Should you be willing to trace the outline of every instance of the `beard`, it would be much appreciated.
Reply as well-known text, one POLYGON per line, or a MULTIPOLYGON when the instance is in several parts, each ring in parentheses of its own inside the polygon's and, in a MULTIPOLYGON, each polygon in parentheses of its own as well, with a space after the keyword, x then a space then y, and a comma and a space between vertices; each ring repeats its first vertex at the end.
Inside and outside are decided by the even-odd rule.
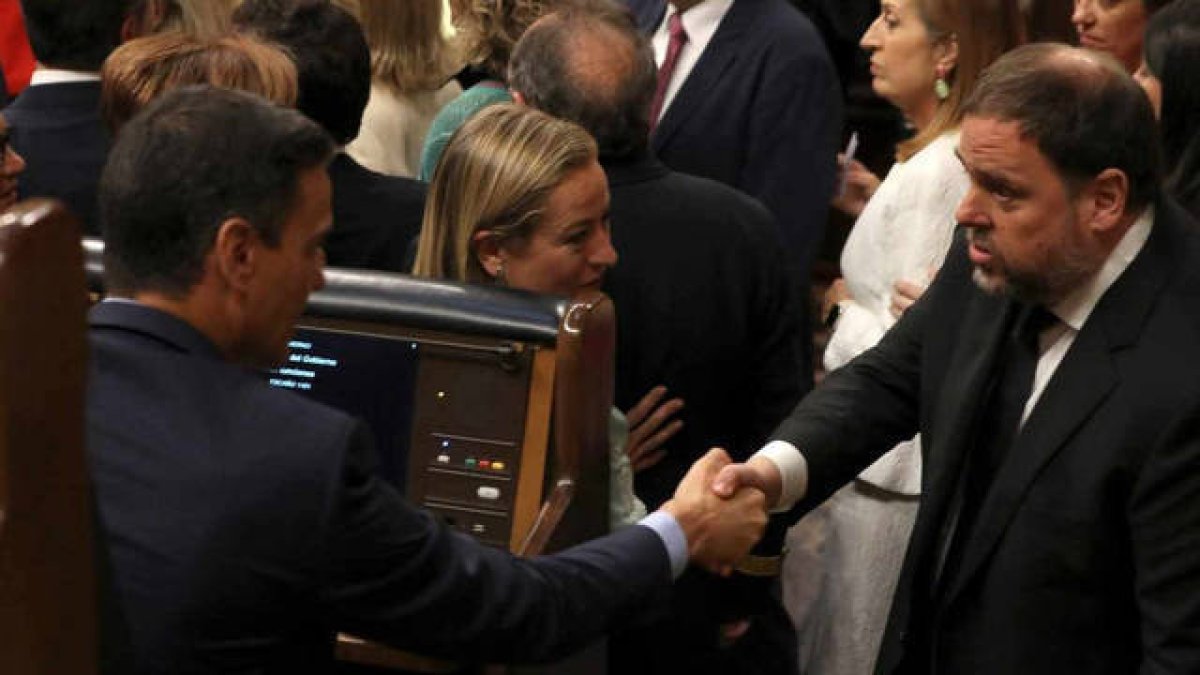
POLYGON ((993 295, 1007 295, 1021 302, 1049 307, 1085 284, 1086 280, 1097 273, 1108 256, 1093 243, 1087 240, 1075 227, 1067 226, 1063 228, 1063 236, 1036 261, 1012 261, 993 246, 990 233, 967 227, 964 231, 969 242, 989 252, 992 257, 987 270, 977 264, 973 269, 972 280, 982 291, 993 295))

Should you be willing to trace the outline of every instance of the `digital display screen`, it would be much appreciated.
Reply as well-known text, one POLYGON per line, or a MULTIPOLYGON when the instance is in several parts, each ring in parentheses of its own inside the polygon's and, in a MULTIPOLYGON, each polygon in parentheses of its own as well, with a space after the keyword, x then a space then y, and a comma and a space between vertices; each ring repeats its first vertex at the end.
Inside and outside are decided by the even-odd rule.
POLYGON ((381 462, 380 473, 401 492, 405 492, 417 366, 421 349, 418 343, 408 339, 314 328, 299 328, 289 346, 289 355, 286 364, 268 372, 268 381, 272 386, 297 392, 363 420, 373 432, 376 449, 381 462))

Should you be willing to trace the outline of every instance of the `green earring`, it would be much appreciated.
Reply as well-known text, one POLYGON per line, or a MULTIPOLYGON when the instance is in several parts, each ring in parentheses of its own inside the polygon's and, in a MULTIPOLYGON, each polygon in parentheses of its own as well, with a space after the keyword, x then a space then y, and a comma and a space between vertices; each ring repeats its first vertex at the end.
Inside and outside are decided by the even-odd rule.
POLYGON ((935 81, 935 94, 939 101, 947 99, 950 94, 950 86, 944 78, 940 77, 935 81))

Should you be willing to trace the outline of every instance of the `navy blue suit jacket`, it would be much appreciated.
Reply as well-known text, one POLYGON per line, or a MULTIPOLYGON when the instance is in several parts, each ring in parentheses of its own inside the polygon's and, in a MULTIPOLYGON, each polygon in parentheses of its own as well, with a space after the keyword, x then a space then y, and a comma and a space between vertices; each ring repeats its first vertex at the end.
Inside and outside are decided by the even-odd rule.
POLYGON ((583 646, 670 587, 670 568, 664 545, 650 529, 636 526, 555 556, 523 561, 452 532, 409 504, 373 473, 373 456, 364 426, 342 413, 267 385, 260 375, 224 361, 216 348, 190 325, 156 310, 133 304, 106 301, 91 311, 91 377, 87 411, 90 460, 117 592, 128 624, 139 673, 324 673, 330 666, 333 631, 342 630, 420 652, 463 660, 544 660, 583 646))
MULTIPOLYGON (((784 0, 735 0, 701 57, 666 110, 651 139, 653 154, 674 170, 710 178, 739 189, 761 201, 775 216, 788 248, 790 261, 805 279, 822 237, 835 182, 837 146, 842 124, 841 93, 837 75, 821 38, 809 20, 784 0)), ((642 30, 653 34, 666 12, 666 0, 627 0, 642 30)))
POLYGON ((110 146, 110 138, 100 118, 100 83, 96 81, 37 85, 26 88, 2 113, 12 130, 12 147, 25 159, 27 166, 19 181, 19 193, 22 198, 37 197, 52 197, 63 201, 81 220, 86 235, 100 235, 97 202, 97 186, 110 146))

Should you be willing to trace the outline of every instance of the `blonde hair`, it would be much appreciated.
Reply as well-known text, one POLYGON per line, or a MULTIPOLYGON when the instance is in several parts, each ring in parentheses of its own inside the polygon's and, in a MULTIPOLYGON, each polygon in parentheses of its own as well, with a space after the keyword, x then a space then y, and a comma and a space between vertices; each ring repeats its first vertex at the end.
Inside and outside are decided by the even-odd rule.
POLYGON ((950 87, 949 96, 939 104, 931 123, 910 139, 899 144, 896 151, 897 160, 905 161, 941 135, 958 127, 961 123, 963 103, 974 87, 984 69, 1003 54, 1027 41, 1026 27, 1018 0, 977 0, 967 3, 960 0, 913 0, 918 15, 925 26, 932 44, 953 39, 957 44, 957 58, 954 68, 947 78, 950 87))
POLYGON ((597 148, 591 137, 582 127, 524 106, 501 104, 486 107, 463 125, 452 137, 436 169, 430 185, 414 269, 415 276, 486 284, 492 281, 477 257, 473 237, 477 231, 489 230, 499 238, 499 243, 520 246, 528 240, 538 225, 551 192, 572 172, 597 159, 597 148))
POLYGON ((151 101, 166 92, 187 85, 206 84, 258 94, 279 105, 294 106, 298 95, 297 70, 291 58, 281 49, 247 35, 227 35, 217 39, 203 40, 181 32, 173 31, 135 39, 123 44, 109 56, 101 70, 102 89, 101 106, 103 118, 114 133, 151 101))
POLYGON ((481 68, 490 76, 503 81, 506 77, 508 62, 515 45, 531 24, 555 8, 556 0, 458 0, 463 11, 456 19, 456 25, 468 62, 481 68))
POLYGON ((443 1, 439 0, 341 0, 341 4, 358 18, 370 47, 373 79, 400 92, 436 90, 444 84, 457 68, 455 50, 442 35, 443 1))
POLYGON ((232 24, 232 13, 241 0, 142 0, 137 9, 143 11, 154 2, 161 14, 158 22, 154 25, 145 26, 147 34, 179 30, 201 39, 214 39, 230 32, 232 24))

